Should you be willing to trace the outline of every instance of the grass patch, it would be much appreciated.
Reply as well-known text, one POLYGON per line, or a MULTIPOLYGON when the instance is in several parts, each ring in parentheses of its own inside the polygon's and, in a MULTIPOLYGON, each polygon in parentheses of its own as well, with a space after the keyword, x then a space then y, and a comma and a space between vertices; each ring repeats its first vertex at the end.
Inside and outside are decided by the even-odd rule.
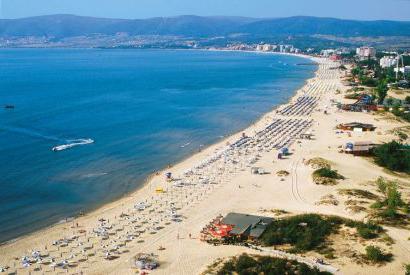
POLYGON ((278 174, 276 175, 282 177, 287 176, 291 175, 290 174, 288 171, 284 170, 281 170, 279 171, 275 174, 278 174))
POLYGON ((245 275, 273 274, 271 275, 280 274, 297 275, 301 274, 308 275, 329 275, 332 273, 319 271, 317 268, 312 268, 305 264, 297 262, 298 261, 284 259, 267 256, 249 255, 245 253, 239 256, 234 257, 226 261, 221 265, 219 265, 219 269, 207 274, 228 275, 234 274, 245 275))
POLYGON ((340 203, 339 202, 332 194, 329 194, 322 197, 321 198, 317 203, 316 201, 316 205, 332 205, 336 206, 340 203))
POLYGON ((376 200, 380 198, 376 195, 368 191, 359 189, 341 189, 337 192, 341 195, 350 196, 363 199, 376 200))
POLYGON ((323 158, 317 157, 316 158, 312 158, 305 163, 314 169, 327 168, 331 169, 331 163, 327 160, 323 158))
POLYGON ((367 209, 365 207, 358 205, 349 205, 351 206, 347 206, 346 209, 347 210, 352 213, 356 213, 365 212, 367 209))

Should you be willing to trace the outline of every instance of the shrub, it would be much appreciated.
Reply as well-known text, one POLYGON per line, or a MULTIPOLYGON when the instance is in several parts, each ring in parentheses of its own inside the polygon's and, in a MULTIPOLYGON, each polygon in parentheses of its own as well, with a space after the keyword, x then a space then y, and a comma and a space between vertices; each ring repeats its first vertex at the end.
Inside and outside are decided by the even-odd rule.
POLYGON ((345 178, 336 171, 337 170, 333 170, 330 168, 323 167, 325 168, 321 168, 314 171, 314 176, 326 178, 337 179, 343 179, 345 178))
POLYGON ((239 256, 236 262, 236 271, 241 272, 245 271, 245 270, 253 267, 256 266, 257 262, 251 257, 246 254, 242 254, 244 255, 239 256))
POLYGON ((410 148, 402 144, 395 141, 381 145, 377 147, 373 150, 375 158, 376 163, 381 166, 385 167, 391 170, 396 171, 410 173, 410 148))
POLYGON ((221 268, 215 274, 222 275, 229 275, 233 274, 246 275, 271 274, 273 275, 280 274, 297 275, 295 274, 312 275, 330 275, 331 273, 326 272, 322 272, 315 268, 312 268, 305 264, 297 262, 298 261, 284 259, 266 256, 252 256, 245 254, 243 254, 238 257, 235 257, 225 262, 221 268))
POLYGON ((391 255, 383 253, 383 252, 379 247, 375 246, 367 246, 366 249, 366 259, 374 263, 379 263, 387 261, 389 261, 391 257, 391 255))
POLYGON ((382 211, 381 211, 380 215, 385 218, 394 219, 398 216, 397 214, 397 210, 394 208, 389 207, 387 208, 382 211))
POLYGON ((380 226, 371 222, 365 223, 348 219, 341 218, 336 216, 321 216, 317 214, 305 214, 286 218, 279 220, 273 222, 262 235, 260 241, 263 245, 267 246, 289 244, 293 246, 291 250, 293 252, 300 252, 309 251, 315 249, 320 252, 326 253, 330 250, 326 250, 325 241, 330 234, 338 231, 339 227, 343 224, 349 227, 357 229, 357 233, 363 238, 368 239, 372 239, 378 237, 379 233, 383 232, 383 228, 380 226))
POLYGON ((287 244, 293 245, 293 251, 297 252, 308 251, 316 248, 324 242, 326 237, 336 230, 341 223, 341 219, 334 218, 330 219, 316 214, 307 214, 305 215, 300 215, 291 217, 273 222, 267 229, 262 236, 261 239, 262 244, 267 246, 287 244))
POLYGON ((370 206, 374 209, 379 209, 379 216, 390 219, 394 219, 401 215, 397 211, 401 209, 405 213, 408 209, 408 205, 404 203, 401 196, 402 196, 398 189, 397 183, 385 180, 385 179, 381 177, 377 179, 376 183, 378 187, 378 191, 384 195, 384 201, 378 201, 370 206))
POLYGON ((368 228, 364 227, 359 227, 357 230, 358 233, 362 238, 367 239, 372 239, 378 236, 377 235, 373 230, 372 230, 368 228))
POLYGON ((359 235, 360 236, 365 239, 371 239, 375 238, 379 236, 379 233, 383 232, 383 228, 380 226, 371 222, 365 223, 360 222, 351 220, 345 220, 345 225, 349 227, 356 228, 359 235))
POLYGON ((406 264, 408 265, 405 265, 405 275, 410 275, 410 264, 406 264))

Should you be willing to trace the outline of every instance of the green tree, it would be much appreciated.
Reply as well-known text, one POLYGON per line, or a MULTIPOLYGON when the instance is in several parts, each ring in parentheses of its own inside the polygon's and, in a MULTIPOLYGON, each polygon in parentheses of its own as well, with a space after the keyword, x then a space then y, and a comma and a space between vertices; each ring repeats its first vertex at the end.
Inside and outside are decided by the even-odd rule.
POLYGON ((360 67, 356 67, 352 69, 351 72, 353 76, 355 76, 362 75, 362 71, 360 67))
POLYGON ((389 187, 388 189, 387 196, 387 205, 389 208, 396 209, 404 205, 404 203, 401 197, 401 193, 398 191, 396 183, 392 183, 389 187))
POLYGON ((381 80, 377 86, 376 91, 376 92, 378 99, 378 103, 381 104, 382 104, 386 96, 387 96, 388 88, 385 80, 382 81, 381 80))
POLYGON ((389 168, 390 170, 402 172, 410 173, 410 148, 402 144, 395 141, 390 142, 379 146, 374 149, 375 162, 381 166, 389 168))
POLYGON ((377 181, 376 179, 376 184, 378 188, 378 191, 384 195, 386 194, 387 186, 387 184, 384 178, 382 177, 378 177, 377 181))
POLYGON ((386 105, 391 106, 392 106, 394 102, 393 98, 390 97, 386 99, 386 105))

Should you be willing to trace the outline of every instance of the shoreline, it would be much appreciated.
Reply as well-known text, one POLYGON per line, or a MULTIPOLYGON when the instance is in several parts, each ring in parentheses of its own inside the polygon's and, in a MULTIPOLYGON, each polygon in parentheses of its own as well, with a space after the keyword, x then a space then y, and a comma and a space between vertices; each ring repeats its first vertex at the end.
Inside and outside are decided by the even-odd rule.
MULTIPOLYGON (((306 79, 301 86, 291 93, 288 100, 271 108, 268 112, 263 114, 253 121, 247 126, 228 135, 222 138, 218 141, 205 146, 200 149, 200 151, 195 151, 187 156, 176 162, 171 164, 171 168, 179 165, 202 153, 209 152, 211 147, 217 147, 225 144, 228 140, 237 138, 244 132, 245 132, 255 125, 259 123, 268 115, 274 112, 292 101, 299 96, 299 93, 308 83, 316 78, 319 65, 315 60, 317 58, 307 55, 287 53, 271 52, 246 51, 211 49, 168 49, 172 51, 176 50, 177 51, 204 51, 227 52, 242 52, 256 54, 281 55, 297 57, 307 59, 315 63, 316 67, 312 77, 306 79)), ((118 198, 86 211, 83 214, 79 213, 76 215, 67 217, 49 225, 6 241, 0 243, 0 248, 28 238, 38 233, 45 232, 59 226, 74 222, 78 219, 106 211, 113 208, 112 204, 117 204, 126 199, 138 195, 138 192, 150 185, 152 179, 158 176, 157 173, 161 176, 170 168, 160 168, 160 169, 148 174, 137 188, 129 192, 124 194, 118 198)))
MULTIPOLYGON (((359 198, 346 196, 341 190, 362 190, 378 195, 374 181, 381 176, 390 179, 395 177, 365 158, 340 153, 340 145, 347 142, 371 140, 376 143, 382 143, 395 138, 391 130, 408 124, 386 120, 376 114, 339 111, 333 102, 353 102, 343 98, 348 88, 341 83, 342 71, 333 69, 339 64, 325 59, 316 59, 320 63, 314 78, 310 79, 292 98, 289 103, 267 113, 244 131, 249 138, 241 138, 240 132, 221 141, 179 163, 167 170, 184 180, 183 186, 176 186, 171 182, 166 182, 164 175, 154 176, 147 185, 132 196, 126 197, 103 207, 98 211, 79 218, 74 222, 56 226, 43 232, 37 232, 14 243, 2 246, 0 254, 0 265, 6 265, 19 274, 38 274, 63 272, 73 274, 135 274, 142 271, 135 266, 135 258, 142 253, 152 255, 160 264, 159 268, 149 272, 153 274, 203 274, 212 263, 244 253, 277 257, 278 254, 338 274, 403 274, 403 263, 410 263, 408 229, 382 225, 392 242, 386 242, 384 237, 368 240, 343 230, 339 236, 329 236, 329 248, 334 249, 334 257, 326 259, 326 266, 317 264, 316 259, 324 257, 316 251, 298 254, 285 255, 286 247, 270 248, 260 251, 245 247, 232 245, 214 246, 200 240, 202 231, 215 217, 232 212, 270 217, 276 219, 302 214, 332 215, 365 222, 369 209, 358 211, 352 210, 350 201, 359 198), (312 178, 313 169, 303 161, 317 157, 325 158, 345 178, 334 185, 316 185, 312 178), (378 245, 385 251, 394 255, 392 262, 382 265, 363 264, 357 260, 369 245, 378 245), (359 121, 373 124, 378 130, 373 132, 340 132, 335 130, 336 124, 359 121), (277 152, 282 146, 284 140, 292 155, 278 160, 277 152), (256 175, 251 172, 251 168, 256 166, 263 169, 267 174, 256 175), (330 195, 336 200, 336 204, 320 203, 330 195), (308 131, 313 135, 313 139, 301 139, 299 135, 308 131), (234 142, 240 140, 245 142, 228 145, 222 143, 227 140, 234 142), (32 260, 32 253, 42 254, 41 258, 32 260), (289 176, 278 176, 280 170, 289 172, 289 176), (164 188, 165 192, 156 193, 156 187, 164 188), (26 257, 33 263, 24 267, 26 257), (205 184, 201 181, 205 178, 210 180, 205 184), (176 213, 179 218, 177 222, 173 217, 176 213), (308 102, 314 98, 314 105, 308 102), (311 126, 304 127, 305 122, 311 126), (144 209, 137 208, 142 204, 144 209)), ((410 179, 400 178, 400 185, 410 196, 410 179)))

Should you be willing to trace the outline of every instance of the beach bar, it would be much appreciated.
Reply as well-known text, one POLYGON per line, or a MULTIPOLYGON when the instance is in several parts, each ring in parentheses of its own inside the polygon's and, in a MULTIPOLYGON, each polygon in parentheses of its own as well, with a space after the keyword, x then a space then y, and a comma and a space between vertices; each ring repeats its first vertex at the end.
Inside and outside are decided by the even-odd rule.
POLYGON ((344 147, 344 152, 350 154, 352 154, 356 156, 364 155, 368 155, 375 146, 376 145, 369 141, 363 141, 359 142, 348 142, 344 147))
POLYGON ((215 219, 201 231, 201 239, 204 241, 214 242, 215 241, 240 240, 256 240, 260 238, 267 228, 273 221, 273 218, 252 215, 235 213, 229 213, 224 217, 220 216, 215 219))
POLYGON ((235 213, 229 213, 226 217, 222 219, 221 223, 223 224, 232 226, 232 230, 228 233, 232 236, 236 236, 243 239, 249 239, 253 240, 261 238, 260 237, 265 231, 269 225, 273 222, 273 218, 252 215, 235 213))
POLYGON ((373 131, 374 131, 376 127, 375 126, 371 124, 367 124, 358 122, 352 122, 350 123, 343 123, 338 125, 337 128, 341 130, 358 132, 373 131))

